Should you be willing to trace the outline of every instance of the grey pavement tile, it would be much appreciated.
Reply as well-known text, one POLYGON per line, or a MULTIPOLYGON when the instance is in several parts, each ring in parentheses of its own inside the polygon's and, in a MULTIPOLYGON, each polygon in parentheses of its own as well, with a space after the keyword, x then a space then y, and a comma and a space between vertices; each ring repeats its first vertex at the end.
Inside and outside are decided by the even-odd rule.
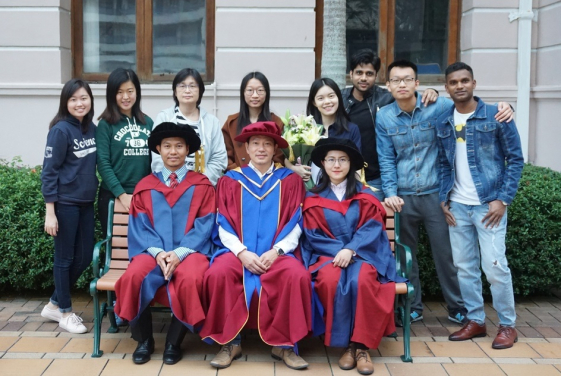
MULTIPOLYGON (((45 353, 44 357, 42 358, 47 359, 81 359, 85 357, 85 356, 90 354, 80 353, 45 353)), ((105 353, 104 356, 105 358, 105 353)))
POLYGON ((416 363, 453 363, 452 358, 448 357, 413 357, 413 362, 416 363))
POLYGON ((492 359, 485 357, 471 358, 457 357, 453 357, 451 358, 454 363, 458 363, 485 364, 489 364, 494 363, 492 359))
POLYGON ((4 359, 39 359, 43 357, 45 353, 40 353, 20 352, 8 352, 1 358, 4 359))
POLYGON ((495 363, 500 364, 537 364, 530 358, 500 358, 494 357, 492 358, 491 358, 495 363))
POLYGON ((59 336, 59 333, 54 332, 28 331, 25 331, 21 332, 21 337, 55 337, 59 336))

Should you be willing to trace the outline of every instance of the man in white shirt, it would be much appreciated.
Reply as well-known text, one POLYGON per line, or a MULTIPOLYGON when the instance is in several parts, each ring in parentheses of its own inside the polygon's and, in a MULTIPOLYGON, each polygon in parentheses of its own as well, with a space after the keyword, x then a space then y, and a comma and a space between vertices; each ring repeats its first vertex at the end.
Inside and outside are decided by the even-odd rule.
POLYGON ((259 122, 246 126, 235 141, 244 142, 251 162, 247 166, 229 171, 219 181, 217 186, 218 226, 218 236, 215 240, 220 249, 215 253, 211 266, 205 275, 204 286, 205 305, 207 309, 206 320, 200 333, 205 341, 220 343, 223 347, 210 364, 217 368, 225 368, 241 355, 241 338, 239 334, 244 327, 251 327, 250 313, 252 305, 260 307, 256 326, 263 341, 273 346, 272 357, 281 360, 291 369, 303 369, 309 365, 297 353, 297 342, 311 333, 311 278, 300 260, 298 242, 302 229, 301 205, 306 192, 302 179, 291 171, 272 161, 277 147, 285 148, 289 146, 281 136, 278 128, 274 122, 259 122))

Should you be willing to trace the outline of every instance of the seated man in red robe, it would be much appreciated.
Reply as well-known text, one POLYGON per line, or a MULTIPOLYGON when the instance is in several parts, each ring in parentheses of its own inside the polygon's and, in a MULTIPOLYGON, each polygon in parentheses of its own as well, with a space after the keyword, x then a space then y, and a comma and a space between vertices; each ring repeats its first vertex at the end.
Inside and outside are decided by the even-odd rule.
POLYGON ((215 242, 219 247, 204 278, 204 297, 206 312, 206 319, 200 333, 206 342, 216 342, 224 346, 210 363, 217 368, 225 368, 242 355, 240 331, 248 324, 251 302, 257 302, 259 311, 257 329, 264 342, 273 346, 272 357, 282 361, 292 369, 304 369, 309 365, 297 353, 297 342, 311 333, 311 278, 301 262, 294 254, 295 249, 299 254, 298 243, 302 230, 301 204, 305 194, 305 189, 302 179, 291 171, 271 161, 278 147, 285 148, 289 146, 281 136, 278 128, 274 122, 259 122, 247 126, 235 140, 239 142, 245 142, 250 161, 249 165, 229 171, 217 183, 217 203, 218 209, 215 242))
POLYGON ((137 184, 132 200, 130 210, 128 240, 130 266, 116 284, 117 303, 114 311, 122 318, 129 320, 133 339, 139 343, 133 354, 133 363, 140 364, 148 362, 154 350, 150 304, 155 297, 157 301, 170 307, 173 315, 166 339, 163 361, 167 364, 176 364, 182 357, 180 346, 188 329, 200 327, 205 317, 202 300, 204 274, 208 268, 210 256, 213 248, 211 237, 215 219, 215 191, 208 178, 199 173, 187 170, 184 157, 200 148, 200 140, 192 128, 179 126, 173 123, 162 123, 152 133, 148 141, 149 149, 161 155, 164 165, 163 170, 145 177, 137 184))

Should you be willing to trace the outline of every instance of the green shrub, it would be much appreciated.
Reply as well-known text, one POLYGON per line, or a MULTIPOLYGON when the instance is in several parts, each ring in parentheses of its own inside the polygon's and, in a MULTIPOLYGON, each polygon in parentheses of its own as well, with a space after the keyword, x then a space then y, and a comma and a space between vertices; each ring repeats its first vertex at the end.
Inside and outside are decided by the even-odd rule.
MULTIPOLYGON (((558 288, 561 281, 560 267, 561 261, 561 174, 546 168, 525 165, 518 193, 508 212, 507 255, 512 272, 515 292, 524 295, 549 293, 552 288, 558 288)), ((40 167, 33 168, 21 166, 21 160, 15 159, 11 162, 0 161, 0 256, 0 291, 14 291, 52 289, 53 239, 44 232, 44 215, 45 205, 41 194, 40 167)), ((427 234, 422 230, 420 236, 419 252, 418 256, 423 292, 427 295, 440 295, 440 289, 430 251, 427 234)), ((77 283, 77 288, 86 288, 91 278, 91 269, 88 269, 77 283)), ((102 238, 98 222, 96 230, 96 239, 102 238)))
MULTIPOLYGON (((508 209, 508 222, 506 243, 507 251, 507 257, 513 278, 514 292, 525 296, 535 294, 549 294, 553 288, 559 288, 561 280, 561 173, 542 167, 527 165, 524 168, 518 191, 514 201, 508 209)), ((426 233, 423 229, 420 236, 419 252, 418 256, 423 294, 428 295, 435 295, 440 296, 441 291, 430 252, 429 242, 426 233)), ((484 293, 489 294, 488 283, 484 282, 484 293)))
MULTIPOLYGON (((54 285, 52 272, 54 247, 53 240, 44 230, 45 205, 41 192, 41 167, 31 167, 21 166, 21 159, 15 158, 12 162, 0 161, 0 291, 51 290, 54 285)), ((91 269, 89 267, 78 282, 77 286, 84 289, 92 278, 91 269)), ((98 228, 95 238, 100 238, 101 234, 98 228)))

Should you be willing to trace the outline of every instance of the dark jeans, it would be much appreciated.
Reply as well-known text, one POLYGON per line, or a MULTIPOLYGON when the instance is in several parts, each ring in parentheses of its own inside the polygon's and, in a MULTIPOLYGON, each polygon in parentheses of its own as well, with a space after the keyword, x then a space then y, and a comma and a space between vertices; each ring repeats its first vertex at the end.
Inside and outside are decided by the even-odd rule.
POLYGON ((50 299, 52 303, 58 305, 60 312, 72 312, 72 306, 70 292, 71 288, 76 282, 82 273, 90 264, 92 260, 92 254, 94 243, 94 207, 93 203, 84 206, 55 203, 55 211, 58 222, 58 232, 54 239, 54 265, 53 270, 55 286, 55 290, 50 299))
POLYGON ((105 238, 107 235, 108 213, 108 204, 110 200, 114 198, 113 194, 109 191, 101 187, 100 186, 98 194, 98 218, 101 225, 103 237, 105 238))

